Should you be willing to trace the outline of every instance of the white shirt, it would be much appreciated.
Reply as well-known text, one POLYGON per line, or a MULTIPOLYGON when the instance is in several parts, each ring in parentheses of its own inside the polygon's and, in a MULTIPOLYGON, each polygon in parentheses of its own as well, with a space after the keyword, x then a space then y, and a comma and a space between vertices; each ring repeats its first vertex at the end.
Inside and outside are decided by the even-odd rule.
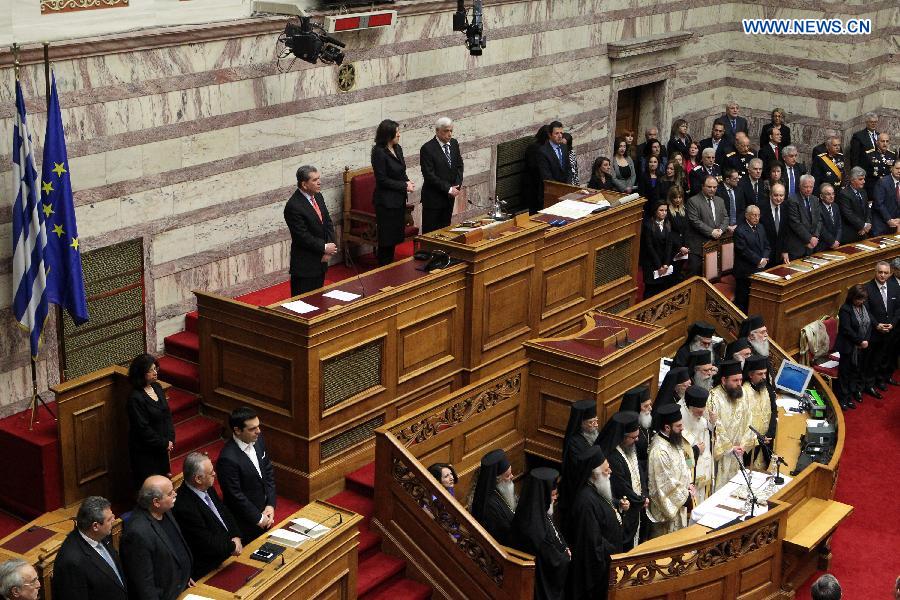
POLYGON ((236 436, 232 436, 239 449, 246 455, 247 455, 260 477, 262 478, 261 470, 255 450, 254 444, 250 443, 245 443, 236 436))

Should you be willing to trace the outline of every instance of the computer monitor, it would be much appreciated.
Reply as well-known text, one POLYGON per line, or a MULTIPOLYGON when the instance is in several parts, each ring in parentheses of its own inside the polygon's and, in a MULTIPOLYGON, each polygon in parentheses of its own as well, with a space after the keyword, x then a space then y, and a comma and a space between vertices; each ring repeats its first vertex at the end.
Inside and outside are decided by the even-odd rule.
POLYGON ((799 364, 785 359, 781 364, 775 379, 775 387, 779 390, 796 397, 802 397, 805 393, 813 372, 811 368, 799 364))

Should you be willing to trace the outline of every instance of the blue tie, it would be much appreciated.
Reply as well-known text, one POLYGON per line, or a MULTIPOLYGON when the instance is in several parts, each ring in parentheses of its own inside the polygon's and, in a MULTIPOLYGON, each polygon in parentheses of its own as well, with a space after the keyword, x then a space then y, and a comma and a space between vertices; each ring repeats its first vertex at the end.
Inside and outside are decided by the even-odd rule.
MULTIPOLYGON (((795 195, 795 186, 793 172, 793 167, 788 167, 789 195, 795 195)), ((808 208, 808 203, 807 206, 808 208)))
POLYGON ((556 147, 555 145, 555 149, 560 165, 560 166, 564 168, 563 159, 561 149, 561 147, 557 145, 556 147))
POLYGON ((101 541, 96 547, 100 555, 103 559, 110 567, 113 571, 119 580, 120 584, 124 583, 123 582, 121 576, 115 563, 105 546, 101 541))
POLYGON ((219 512, 212 501, 210 496, 208 493, 204 493, 204 500, 207 505, 225 529, 227 530, 227 527, 219 512))

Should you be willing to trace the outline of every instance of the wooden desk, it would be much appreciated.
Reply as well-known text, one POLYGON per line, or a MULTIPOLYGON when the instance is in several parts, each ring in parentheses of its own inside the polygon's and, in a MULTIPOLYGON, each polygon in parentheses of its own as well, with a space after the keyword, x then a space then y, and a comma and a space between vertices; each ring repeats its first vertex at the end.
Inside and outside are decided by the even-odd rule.
MULTIPOLYGON (((796 356, 799 351, 799 332, 804 326, 825 315, 835 315, 846 296, 847 289, 853 284, 866 282, 874 277, 875 262, 879 260, 889 260, 900 255, 900 244, 890 245, 882 240, 886 238, 897 240, 896 236, 884 236, 865 240, 865 244, 874 246, 882 242, 885 247, 863 252, 853 244, 844 245, 835 250, 814 254, 814 258, 827 254, 846 256, 843 260, 834 261, 807 272, 794 271, 782 265, 771 268, 765 272, 782 277, 774 280, 756 274, 751 279, 749 314, 762 314, 768 329, 769 336, 787 351, 790 356, 796 356)), ((812 266, 800 260, 790 263, 812 266)))
POLYGON ((297 548, 287 548, 281 556, 267 564, 249 558, 268 538, 264 536, 247 545, 240 556, 229 558, 220 568, 204 577, 193 587, 181 594, 179 599, 194 594, 216 600, 249 600, 253 599, 280 600, 294 599, 301 600, 329 599, 338 600, 355 600, 357 596, 357 568, 358 524, 362 519, 359 515, 323 502, 313 502, 279 523, 279 528, 293 519, 302 517, 317 522, 336 520, 335 513, 341 514, 342 523, 334 526, 329 533, 315 540, 306 542, 297 548), (209 581, 233 563, 240 563, 262 570, 234 593, 210 585, 209 581))

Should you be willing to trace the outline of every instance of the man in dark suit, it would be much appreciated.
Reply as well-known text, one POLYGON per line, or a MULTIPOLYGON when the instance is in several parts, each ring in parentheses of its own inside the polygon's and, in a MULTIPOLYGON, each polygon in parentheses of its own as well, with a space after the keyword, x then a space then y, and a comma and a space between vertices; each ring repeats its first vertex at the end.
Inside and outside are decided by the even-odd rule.
POLYGON ((760 208, 760 222, 766 234, 770 252, 768 266, 771 267, 788 261, 788 256, 785 250, 785 241, 789 227, 787 222, 788 218, 787 211, 783 205, 786 198, 786 193, 783 184, 774 184, 771 188, 769 202, 763 202, 760 208))
POLYGON ((878 136, 876 149, 867 150, 862 156, 859 166, 866 171, 866 180, 865 189, 870 198, 874 198, 874 191, 877 183, 890 173, 893 166, 897 160, 897 155, 889 150, 890 140, 890 135, 886 133, 882 133, 878 136))
POLYGON ((737 102, 729 101, 726 105, 725 112, 721 118, 725 124, 725 139, 734 146, 737 133, 741 133, 748 134, 749 132, 747 120, 739 115, 739 106, 737 102))
POLYGON ((759 224, 760 220, 760 210, 758 206, 750 205, 745 208, 745 216, 738 225, 734 233, 734 263, 733 272, 735 279, 735 305, 746 313, 748 309, 750 286, 750 277, 755 273, 766 268, 768 264, 771 252, 765 232, 759 224))
POLYGON ((741 178, 739 173, 735 169, 730 169, 725 172, 722 184, 718 187, 717 194, 724 201, 729 217, 729 231, 733 231, 743 219, 746 205, 745 191, 740 187, 741 178))
POLYGON ((685 242, 690 251, 688 263, 688 271, 690 275, 702 275, 702 248, 704 243, 711 239, 719 239, 728 228, 728 214, 722 199, 715 194, 719 183, 715 177, 708 176, 703 183, 701 193, 691 197, 686 204, 686 214, 689 225, 685 235, 685 242))
POLYGON ((83 501, 76 516, 76 529, 69 533, 63 542, 55 560, 52 584, 53 598, 57 600, 83 600, 97 598, 112 600, 128 600, 128 594, 123 567, 110 541, 110 536, 115 518, 109 501, 99 496, 90 496, 83 501))
POLYGON ((805 175, 800 178, 799 194, 788 198, 785 204, 787 209, 788 223, 788 230, 786 234, 785 248, 791 260, 811 255, 818 246, 823 227, 819 199, 812 194, 815 181, 811 175, 805 175))
POLYGON ((800 176, 807 174, 806 166, 802 163, 798 163, 799 153, 796 146, 790 145, 784 148, 781 154, 783 159, 784 165, 782 173, 782 180, 786 187, 786 191, 789 197, 797 193, 800 176))
POLYGON ((826 142, 824 152, 814 155, 811 166, 811 173, 816 179, 816 188, 813 193, 818 193, 818 187, 824 183, 828 183, 838 188, 841 186, 846 169, 843 155, 840 151, 840 138, 837 136, 832 136, 826 142))
POLYGON ((875 277, 865 285, 868 294, 867 308, 872 320, 872 332, 869 342, 869 359, 863 371, 863 392, 879 399, 883 397, 879 392, 887 389, 887 382, 892 379, 893 372, 896 367, 897 355, 893 354, 895 329, 900 321, 900 300, 888 282, 891 278, 891 265, 886 261, 877 261, 875 269, 875 277))
POLYGON ((874 187, 872 211, 873 225, 873 235, 879 235, 895 233, 900 229, 900 160, 893 162, 890 174, 883 177, 874 187))
POLYGON ((155 475, 146 479, 138 494, 137 505, 125 525, 120 547, 129 596, 133 600, 174 600, 193 582, 191 578, 192 558, 190 551, 177 523, 170 513, 174 505, 177 496, 171 481, 163 476, 155 475))
POLYGON ((707 148, 712 148, 714 152, 715 161, 719 166, 723 166, 723 160, 726 152, 733 150, 732 146, 725 138, 725 125, 724 120, 720 117, 715 120, 712 127, 711 136, 700 141, 699 148, 701 152, 707 148))
POLYGON ((231 412, 229 423, 233 436, 225 444, 221 452, 216 466, 225 503, 238 523, 243 544, 247 544, 273 526, 276 497, 273 466, 270 458, 267 454, 260 427, 260 421, 255 411, 248 407, 240 407, 231 412))
POLYGON ((837 130, 829 129, 825 129, 825 135, 823 139, 823 142, 817 145, 812 149, 810 157, 810 166, 814 163, 816 157, 823 153, 827 153, 830 140, 834 137, 838 137, 838 153, 842 153, 841 144, 841 134, 837 130))
POLYGON ((835 204, 836 196, 835 191, 832 185, 825 184, 820 187, 819 195, 820 203, 820 212, 822 219, 822 227, 820 240, 816 252, 820 251, 836 249, 841 243, 843 224, 839 207, 835 204))
POLYGON ((286 203, 284 211, 284 218, 291 234, 290 271, 291 296, 294 296, 321 288, 324 284, 329 259, 337 253, 336 238, 333 225, 322 195, 320 174, 315 167, 306 165, 299 168, 296 175, 298 188, 286 203))
POLYGON ((739 132, 736 137, 734 145, 734 150, 725 154, 723 168, 733 168, 739 171, 742 176, 746 178, 750 161, 756 157, 756 154, 751 150, 749 137, 744 133, 739 132))
POLYGON ((229 556, 239 556, 243 548, 238 525, 231 513, 219 497, 214 486, 216 475, 210 457, 198 452, 192 452, 185 458, 183 470, 184 481, 175 503, 173 514, 180 527, 194 558, 192 577, 197 580, 214 570, 229 556))
POLYGON ((859 167, 853 167, 850 171, 849 186, 838 193, 837 203, 840 209, 844 227, 842 243, 858 242, 870 236, 872 225, 871 212, 869 206, 869 201, 864 188, 865 180, 865 171, 859 167))
POLYGON ((566 144, 563 136, 564 130, 562 124, 558 121, 549 123, 550 133, 550 140, 541 148, 538 164, 542 187, 545 180, 568 183, 571 176, 571 168, 566 144))
POLYGON ((782 158, 781 143, 782 135, 780 129, 772 129, 766 144, 760 147, 758 154, 759 158, 763 161, 763 165, 764 173, 768 174, 772 165, 776 163, 781 162, 782 158))
POLYGON ((865 115, 865 128, 854 133, 850 142, 850 149, 848 155, 850 166, 861 166, 862 158, 865 152, 876 148, 879 133, 877 129, 879 119, 877 114, 870 112, 865 115))
POLYGON ((746 176, 741 178, 738 186, 742 191, 744 195, 745 203, 760 206, 764 203, 765 198, 764 189, 764 182, 762 178, 763 172, 763 161, 759 158, 753 158, 748 161, 747 166, 746 176))
POLYGON ((435 136, 420 148, 420 165, 424 180, 421 191, 422 213, 422 232, 427 233, 450 225, 455 200, 460 193, 463 177, 464 166, 457 139, 453 139, 453 121, 445 116, 437 120, 435 128, 435 136))
POLYGON ((722 172, 720 168, 716 163, 716 155, 714 150, 710 149, 704 149, 701 154, 701 163, 692 169, 689 174, 691 190, 702 190, 703 184, 706 178, 711 176, 716 178, 720 184, 722 180, 722 172))

